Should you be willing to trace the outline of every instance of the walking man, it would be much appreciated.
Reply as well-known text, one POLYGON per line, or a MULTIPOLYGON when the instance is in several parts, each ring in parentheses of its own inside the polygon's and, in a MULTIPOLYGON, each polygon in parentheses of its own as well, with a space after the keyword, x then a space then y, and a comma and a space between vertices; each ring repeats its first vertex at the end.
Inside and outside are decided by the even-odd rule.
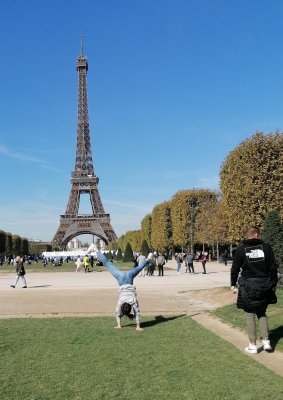
POLYGON ((158 274, 160 276, 164 276, 164 269, 165 259, 163 255, 159 253, 158 257, 157 258, 158 274))
MULTIPOLYGON (((141 265, 146 259, 146 257, 142 254, 140 254, 137 258, 136 260, 137 264, 137 266, 141 265)), ((144 277, 145 276, 144 271, 144 270, 143 268, 140 272, 139 276, 142 277, 144 277)))
POLYGON ((249 340, 249 344, 244 350, 255 355, 258 351, 256 343, 256 320, 258 320, 259 329, 262 340, 262 349, 271 353, 272 348, 270 343, 268 329, 268 322, 266 312, 268 304, 273 304, 277 302, 275 291, 278 279, 278 270, 273 251, 270 245, 259 239, 260 233, 258 227, 250 227, 246 234, 247 238, 240 247, 238 247, 235 253, 231 270, 231 290, 235 293, 237 292, 236 285, 238 281, 238 290, 237 307, 244 310, 246 314, 247 331, 249 340))
POLYGON ((194 256, 189 253, 186 257, 186 272, 193 273, 193 274, 195 273, 193 264, 194 256))
POLYGON ((90 272, 90 263, 88 255, 85 255, 83 261, 85 272, 85 273, 90 272))
POLYGON ((206 253, 202 252, 201 255, 200 259, 203 267, 203 274, 206 274, 206 264, 207 258, 206 253))
POLYGON ((176 267, 177 274, 180 274, 181 266, 182 266, 183 258, 181 252, 179 255, 178 252, 175 256, 175 257, 177 264, 177 269, 176 267))
POLYGON ((13 288, 15 288, 20 278, 21 278, 23 284, 22 288, 27 288, 27 286, 25 278, 25 270, 22 258, 19 256, 15 257, 16 269, 17 276, 15 282, 10 286, 13 288))

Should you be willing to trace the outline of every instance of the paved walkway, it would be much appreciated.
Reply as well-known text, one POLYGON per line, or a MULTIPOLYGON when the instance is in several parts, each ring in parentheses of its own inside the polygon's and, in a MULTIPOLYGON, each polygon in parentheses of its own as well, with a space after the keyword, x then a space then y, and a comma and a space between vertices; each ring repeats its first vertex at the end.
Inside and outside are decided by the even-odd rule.
MULTIPOLYGON (((210 316, 206 313, 202 313, 192 316, 194 320, 210 331, 214 332, 215 334, 233 345, 241 351, 247 346, 247 335, 243 332, 222 322, 222 321, 215 317, 210 316)), ((278 351, 272 353, 268 353, 259 348, 259 354, 252 354, 244 353, 248 356, 251 357, 258 362, 262 364, 266 367, 272 370, 279 375, 283 377, 283 353, 278 351)))
MULTIPOLYGON (((10 284, 15 278, 15 273, 4 273, 0 271, 0 318, 70 316, 89 316, 106 315, 113 316, 118 296, 118 287, 116 281, 107 271, 90 273, 62 272, 29 272, 27 267, 27 289, 22 289, 19 284, 16 289, 11 288, 10 284)), ((230 272, 230 267, 215 262, 207 263, 207 275, 202 274, 202 267, 200 263, 195 263, 196 275, 185 273, 183 267, 179 276, 175 271, 175 262, 171 261, 167 264, 164 277, 136 277, 135 282, 137 289, 140 306, 143 315, 160 315, 185 314, 189 315, 206 328, 232 344, 242 351, 247 344, 246 334, 231 327, 215 318, 210 316, 207 312, 220 306, 235 303, 235 298, 229 290, 230 272)), ((248 355, 283 377, 283 353, 276 351, 270 355, 264 352, 254 355, 248 355)))

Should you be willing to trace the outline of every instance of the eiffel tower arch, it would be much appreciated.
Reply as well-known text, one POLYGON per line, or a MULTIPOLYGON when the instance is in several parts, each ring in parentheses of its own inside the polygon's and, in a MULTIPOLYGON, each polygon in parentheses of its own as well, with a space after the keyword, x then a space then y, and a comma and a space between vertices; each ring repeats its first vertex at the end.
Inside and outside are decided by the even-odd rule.
POLYGON ((89 125, 87 91, 87 84, 86 79, 88 68, 88 63, 83 51, 83 44, 81 39, 81 50, 80 55, 77 60, 76 68, 78 73, 78 112, 77 135, 76 152, 75 167, 71 177, 71 190, 65 213, 60 216, 60 225, 52 241, 52 245, 53 249, 65 249, 69 241, 75 237, 84 234, 91 234, 96 236, 103 240, 106 244, 118 239, 110 223, 110 214, 105 213, 98 189, 99 178, 95 175, 92 156, 89 125), (88 194, 90 199, 92 214, 88 215, 80 215, 79 210, 80 198, 81 194, 88 194))

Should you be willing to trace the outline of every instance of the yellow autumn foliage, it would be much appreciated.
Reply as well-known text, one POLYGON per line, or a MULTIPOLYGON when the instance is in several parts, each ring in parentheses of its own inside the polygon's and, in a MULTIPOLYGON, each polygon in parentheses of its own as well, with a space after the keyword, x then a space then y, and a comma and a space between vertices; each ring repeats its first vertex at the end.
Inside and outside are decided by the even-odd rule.
POLYGON ((172 230, 170 204, 169 200, 155 206, 152 211, 152 223, 151 242, 153 249, 160 251, 167 251, 171 248, 172 244, 172 230))
POLYGON ((242 142, 227 156, 222 165, 220 173, 220 186, 222 194, 222 203, 229 229, 229 239, 232 241, 238 241, 242 239, 248 226, 255 225, 262 227, 264 219, 268 211, 279 210, 282 219, 283 215, 283 199, 282 195, 283 173, 283 134, 278 132, 272 133, 267 135, 261 132, 256 132, 252 137, 242 142))

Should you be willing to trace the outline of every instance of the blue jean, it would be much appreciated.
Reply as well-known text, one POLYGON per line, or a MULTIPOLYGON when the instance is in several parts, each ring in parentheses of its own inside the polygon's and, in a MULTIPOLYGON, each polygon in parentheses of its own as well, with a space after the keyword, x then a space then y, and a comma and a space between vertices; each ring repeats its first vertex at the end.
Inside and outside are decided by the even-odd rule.
POLYGON ((148 262, 148 260, 143 261, 141 264, 136 267, 133 268, 128 271, 121 271, 117 268, 108 260, 106 258, 101 252, 98 252, 97 255, 98 258, 116 279, 120 287, 121 286, 127 284, 131 284, 132 286, 134 278, 138 275, 138 274, 146 265, 148 262))
POLYGON ((182 264, 179 262, 177 262, 177 273, 180 271, 181 267, 182 264))

